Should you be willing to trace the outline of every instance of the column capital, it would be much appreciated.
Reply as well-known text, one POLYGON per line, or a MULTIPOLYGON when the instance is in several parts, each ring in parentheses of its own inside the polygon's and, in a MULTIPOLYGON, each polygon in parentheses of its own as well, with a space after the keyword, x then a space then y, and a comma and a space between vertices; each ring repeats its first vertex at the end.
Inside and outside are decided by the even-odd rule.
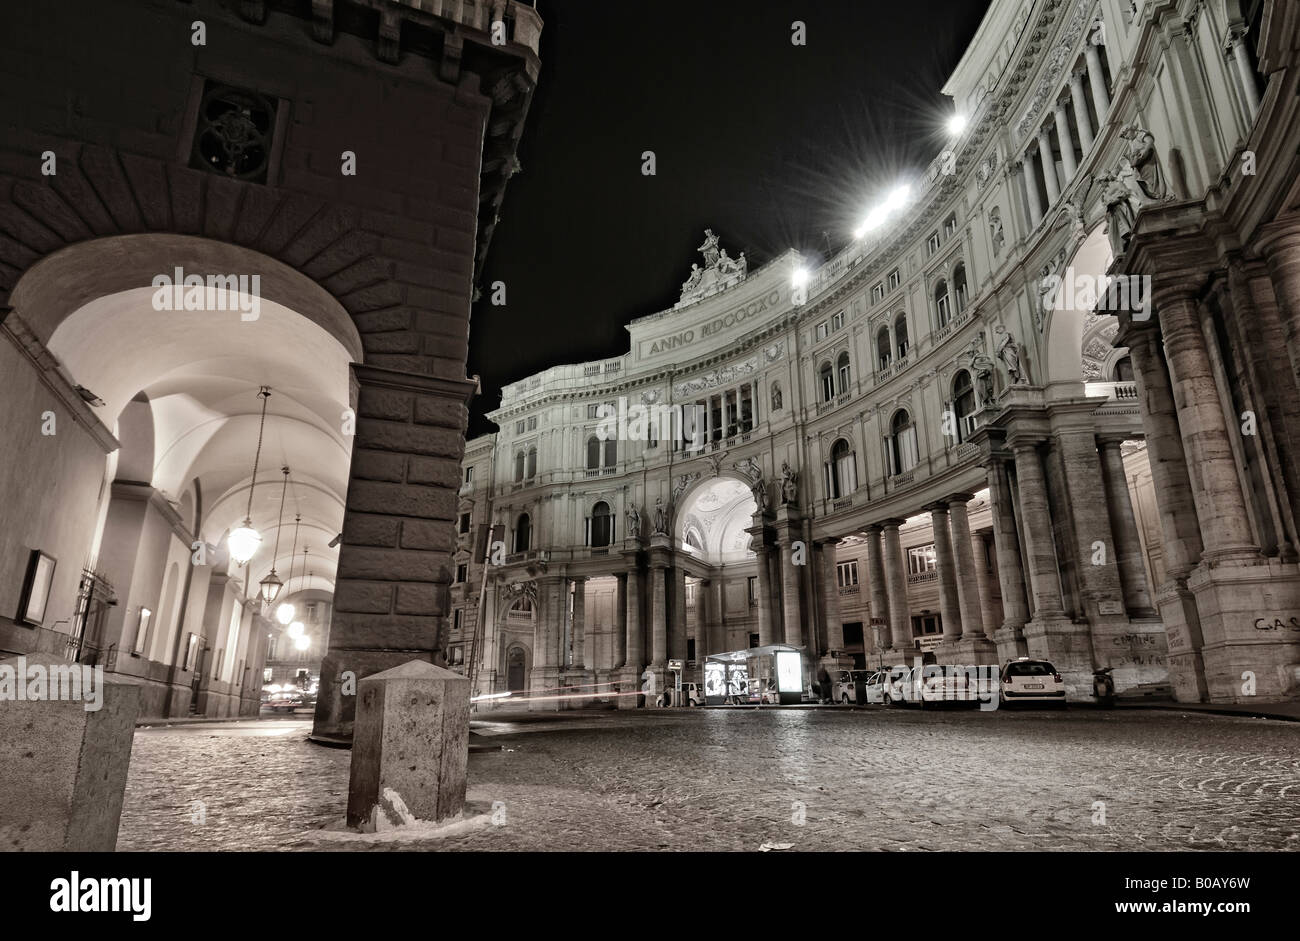
POLYGON ((922 506, 922 510, 930 512, 932 516, 941 514, 946 516, 948 512, 948 505, 947 501, 941 499, 922 506))
POLYGON ((870 524, 863 529, 864 534, 870 537, 878 536, 882 531, 884 527, 880 524, 870 524))
POLYGON ((1070 82, 1073 84, 1077 84, 1081 87, 1087 73, 1086 68, 1087 67, 1082 66, 1070 72, 1070 82))
POLYGON ((1119 449, 1126 441, 1131 440, 1134 436, 1121 433, 1110 433, 1108 434, 1097 434, 1096 439, 1099 449, 1119 449))
POLYGON ((906 519, 894 518, 884 520, 879 524, 884 531, 897 531, 900 527, 906 523, 906 519))
POLYGON ((945 499, 950 508, 955 504, 963 506, 974 499, 974 494, 966 492, 960 492, 949 495, 945 499))
POLYGON ((1037 134, 1037 138, 1040 144, 1043 144, 1049 142, 1050 132, 1046 124, 1039 127, 1037 134))

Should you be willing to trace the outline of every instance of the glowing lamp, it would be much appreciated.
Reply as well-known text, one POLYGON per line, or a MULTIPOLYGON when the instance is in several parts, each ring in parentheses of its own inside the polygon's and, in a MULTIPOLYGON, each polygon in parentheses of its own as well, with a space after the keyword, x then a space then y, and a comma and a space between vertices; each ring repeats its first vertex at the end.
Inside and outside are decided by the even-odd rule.
POLYGON ((304 635, 305 636, 299 636, 295 638, 294 643, 295 648, 299 650, 306 650, 311 644, 310 638, 304 635))
POLYGON ((262 537, 251 525, 251 520, 246 518, 243 525, 231 532, 228 538, 228 546, 231 557, 238 566, 243 566, 251 559, 262 541, 262 537))
POLYGON ((962 114, 958 113, 953 115, 949 120, 947 124, 947 129, 950 135, 955 136, 959 135, 964 132, 967 126, 967 118, 962 114))
POLYGON ((292 622, 295 612, 295 607, 292 603, 286 602, 280 604, 276 610, 275 617, 280 624, 286 626, 292 622))
POLYGON ((290 637, 297 638, 302 637, 306 629, 301 621, 293 621, 288 627, 288 633, 290 637))
POLYGON ((269 606, 273 604, 283 588, 283 583, 273 568, 271 572, 263 579, 259 583, 261 587, 260 596, 264 603, 269 606))

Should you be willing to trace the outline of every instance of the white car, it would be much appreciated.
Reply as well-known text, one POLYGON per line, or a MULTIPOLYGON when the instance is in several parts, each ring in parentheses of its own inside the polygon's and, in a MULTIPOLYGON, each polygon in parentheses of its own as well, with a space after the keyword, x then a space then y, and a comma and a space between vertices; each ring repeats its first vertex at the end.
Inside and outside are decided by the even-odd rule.
POLYGON ((1066 693, 1064 680, 1051 662, 1037 659, 1021 658, 1006 662, 1001 672, 1001 701, 1005 705, 1027 702, 1052 702, 1062 708, 1066 708, 1066 693))
POLYGON ((872 671, 858 670, 839 670, 833 685, 833 701, 842 704, 854 704, 858 703, 857 688, 860 681, 866 683, 873 675, 872 671))

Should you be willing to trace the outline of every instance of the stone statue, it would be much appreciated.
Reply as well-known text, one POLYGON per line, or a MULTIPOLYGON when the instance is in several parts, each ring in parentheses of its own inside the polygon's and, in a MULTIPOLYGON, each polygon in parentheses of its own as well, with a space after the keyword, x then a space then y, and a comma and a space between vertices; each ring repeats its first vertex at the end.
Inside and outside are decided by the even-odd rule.
POLYGON ((781 487, 783 504, 798 504, 798 474, 792 470, 787 462, 783 462, 781 487))
POLYGON ((1106 172, 1095 177, 1095 182, 1101 186, 1101 198, 1107 214, 1107 231, 1113 256, 1118 257, 1125 253, 1134 230, 1137 208, 1133 191, 1113 173, 1106 172))
POLYGON ((666 535, 668 530, 667 510, 661 497, 657 497, 655 502, 654 519, 653 523, 654 527, 654 534, 659 535, 666 535))
POLYGON ((1005 236, 1003 223, 1000 214, 1000 207, 994 207, 990 214, 990 220, 989 224, 990 228, 994 255, 998 256, 1005 242, 1005 236))
POLYGON ((1128 124, 1120 132, 1120 137, 1130 142, 1126 149, 1125 158, 1136 178, 1135 182, 1142 196, 1151 201, 1162 201, 1169 198, 1168 187, 1163 175, 1155 148, 1154 136, 1148 131, 1134 124, 1128 124))
POLYGON ((1013 335, 999 324, 995 330, 1001 337, 997 344, 996 354, 1002 361, 1013 384, 1026 384, 1027 380, 1022 369, 1019 348, 1014 339, 1013 335))
POLYGON ((682 290, 683 295, 687 294, 695 290, 699 285, 703 277, 704 271, 696 264, 692 264, 692 271, 687 281, 683 283, 682 290))
POLYGON ((628 534, 634 539, 639 539, 641 532, 641 516, 638 508, 635 503, 630 503, 626 512, 628 528, 628 534))
POLYGON ((706 267, 715 267, 719 260, 720 253, 718 248, 719 238, 709 229, 705 229, 705 241, 697 250, 701 252, 704 256, 706 267))
POLYGON ((980 401, 986 406, 991 405, 994 398, 993 360, 982 351, 980 344, 980 339, 972 340, 968 352, 970 368, 974 374, 980 393, 980 401))
POLYGON ((782 394, 780 384, 774 384, 772 388, 772 409, 774 412, 782 410, 782 394))
POLYGON ((759 513, 765 513, 767 510, 767 486, 765 481, 760 477, 751 484, 751 492, 759 513))

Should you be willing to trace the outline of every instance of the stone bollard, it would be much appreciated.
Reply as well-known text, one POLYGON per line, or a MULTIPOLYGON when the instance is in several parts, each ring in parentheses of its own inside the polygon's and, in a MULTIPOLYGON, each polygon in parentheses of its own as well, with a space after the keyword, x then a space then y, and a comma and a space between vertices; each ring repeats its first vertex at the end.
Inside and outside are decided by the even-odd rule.
POLYGON ((0 851, 45 851, 110 852, 115 850, 139 702, 138 685, 103 682, 103 667, 88 667, 38 653, 0 661, 0 851))
POLYGON ((466 788, 469 724, 469 681, 465 677, 423 661, 415 660, 365 678, 359 682, 352 748, 347 823, 350 828, 372 832, 415 821, 438 821, 458 814, 463 810, 466 788))

